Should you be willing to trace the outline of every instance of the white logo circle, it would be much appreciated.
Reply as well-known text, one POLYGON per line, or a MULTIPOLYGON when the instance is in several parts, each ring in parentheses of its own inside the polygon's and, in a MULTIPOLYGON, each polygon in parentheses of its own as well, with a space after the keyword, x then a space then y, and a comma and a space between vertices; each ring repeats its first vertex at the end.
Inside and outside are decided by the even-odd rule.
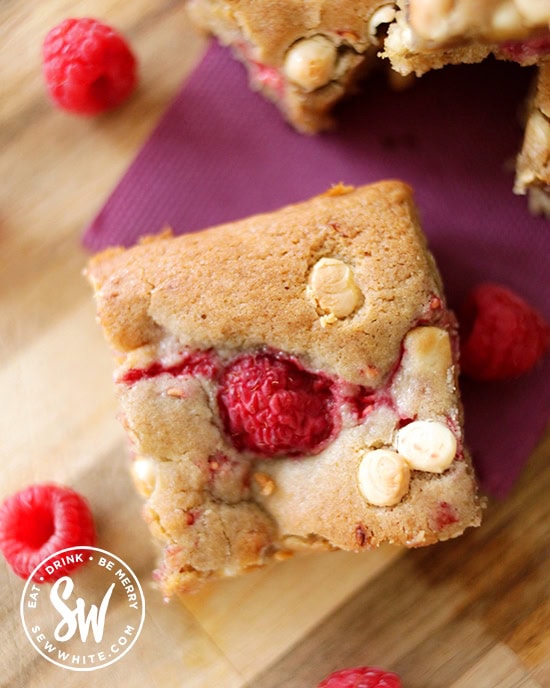
POLYGON ((108 666, 122 658, 132 648, 140 633, 145 619, 145 600, 140 583, 131 568, 118 557, 105 550, 89 546, 79 546, 61 550, 49 556, 38 565, 28 578, 21 597, 20 612, 25 632, 32 645, 47 660, 60 667, 75 671, 90 671, 108 666), (57 570, 68 570, 51 583, 47 583, 57 570), (86 563, 72 574, 71 567, 86 563))

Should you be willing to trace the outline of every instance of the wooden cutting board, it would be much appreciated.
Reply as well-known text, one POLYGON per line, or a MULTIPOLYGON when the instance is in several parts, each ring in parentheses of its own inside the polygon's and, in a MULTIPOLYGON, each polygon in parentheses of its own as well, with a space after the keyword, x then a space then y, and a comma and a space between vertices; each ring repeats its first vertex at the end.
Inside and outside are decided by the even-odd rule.
MULTIPOLYGON (((119 556, 135 571, 144 589, 147 609, 142 634, 122 661, 86 674, 60 668, 41 658, 25 636, 18 608, 24 584, 0 561, 0 685, 12 688, 96 686, 215 688, 312 688, 330 671, 347 666, 377 664, 401 673, 405 688, 501 688, 550 686, 550 625, 548 543, 550 434, 543 438, 516 490, 505 502, 488 506, 484 526, 455 541, 411 553, 389 548, 363 555, 321 554, 298 558, 240 579, 217 584, 181 602, 164 603, 150 582, 156 554, 140 517, 141 500, 134 494, 126 469, 125 440, 118 424, 111 380, 111 360, 95 322, 90 290, 80 274, 87 258, 78 244, 82 229, 100 207, 204 49, 204 42, 190 29, 181 1, 17 1, 0 2, 0 425, 1 499, 32 482, 50 480, 72 485, 89 499, 98 525, 99 546, 119 556), (114 113, 90 120, 71 117, 55 110, 46 100, 40 74, 40 44, 47 30, 68 16, 97 16, 125 31, 141 61, 141 87, 128 104, 114 113)), ((124 608, 113 610, 124 621, 124 608)))

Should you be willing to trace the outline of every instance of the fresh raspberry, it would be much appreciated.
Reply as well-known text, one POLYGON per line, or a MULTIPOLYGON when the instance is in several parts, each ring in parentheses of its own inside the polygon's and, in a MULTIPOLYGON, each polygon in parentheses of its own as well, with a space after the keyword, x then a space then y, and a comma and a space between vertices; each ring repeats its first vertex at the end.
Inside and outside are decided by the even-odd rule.
POLYGON ((379 668, 366 666, 342 670, 333 673, 318 684, 317 688, 401 688, 402 684, 398 675, 379 668))
POLYGON ((323 443, 333 432, 334 424, 332 384, 328 379, 304 370, 292 360, 276 355, 263 353, 256 355, 245 355, 232 362, 225 370, 218 395, 220 413, 226 430, 238 450, 247 449, 267 458, 281 455, 296 456, 319 451, 323 443))
POLYGON ((136 60, 125 39, 112 28, 94 19, 88 18, 70 18, 59 24, 48 33, 43 43, 43 71, 49 93, 54 102, 65 110, 84 115, 94 115, 118 106, 131 94, 137 82, 136 60))
MULTIPOLYGON (((6 499, 0 507, 0 549, 15 573, 22 578, 27 578, 40 562, 55 552, 72 547, 93 545, 95 541, 95 532, 92 514, 86 501, 72 489, 52 484, 39 484, 30 486, 6 499)), ((37 573, 33 579, 37 582, 51 582, 80 565, 76 563, 57 570, 48 576, 44 571, 40 570, 41 581, 37 573)))
POLYGON ((530 370, 543 355, 550 341, 550 329, 539 314, 520 297, 505 287, 490 283, 482 283, 472 290, 467 297, 460 312, 461 336, 461 368, 466 375, 479 380, 496 380, 516 377, 530 370))

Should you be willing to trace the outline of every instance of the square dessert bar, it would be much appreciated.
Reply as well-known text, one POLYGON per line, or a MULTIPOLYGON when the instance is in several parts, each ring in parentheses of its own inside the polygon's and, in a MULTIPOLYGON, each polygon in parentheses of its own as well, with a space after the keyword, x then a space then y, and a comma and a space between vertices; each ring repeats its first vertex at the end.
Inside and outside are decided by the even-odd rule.
MULTIPOLYGON (((288 122, 300 132, 313 134, 334 125, 332 113, 337 102, 358 90, 363 78, 375 70, 385 67, 390 85, 398 89, 406 87, 415 77, 450 64, 477 63, 490 56, 528 66, 550 64, 550 0, 346 0, 316 0, 306 3, 295 0, 186 0, 190 16, 199 27, 215 36, 223 45, 230 46, 235 55, 246 67, 250 85, 276 104, 288 122)), ((533 134, 530 130, 522 153, 515 192, 525 193, 525 177, 531 173, 537 177, 537 184, 529 183, 531 207, 537 209, 547 202, 539 177, 541 156, 550 157, 550 147, 542 148, 539 136, 537 160, 532 160, 533 134)))
POLYGON ((399 76, 421 75, 432 69, 451 64, 479 62, 492 54, 498 59, 511 60, 524 65, 539 64, 550 57, 550 3, 546 0, 384 0, 315 0, 305 3, 298 0, 187 0, 188 13, 198 26, 217 37, 222 44, 230 47, 235 55, 246 67, 251 87, 261 92, 278 106, 287 120, 299 131, 312 134, 332 125, 331 110, 342 97, 357 90, 359 80, 382 64, 389 65, 390 83, 402 86, 399 76))
POLYGON ((456 321, 445 305, 440 277, 420 228, 410 188, 395 180, 355 189, 340 185, 304 203, 178 238, 165 234, 129 249, 112 248, 91 259, 87 274, 95 290, 99 322, 117 358, 116 387, 132 451, 131 473, 145 499, 144 516, 163 550, 155 577, 164 596, 188 592, 203 580, 239 574, 310 549, 364 551, 386 542, 415 547, 451 538, 480 523, 480 506, 470 459, 463 440, 458 375, 456 321))
POLYGON ((215 35, 222 44, 231 47, 233 53, 246 67, 250 85, 277 105, 286 119, 300 132, 313 133, 332 125, 331 109, 346 94, 354 91, 358 82, 374 65, 384 27, 395 17, 393 5, 374 0, 350 0, 344 3, 333 0, 316 0, 305 3, 300 0, 281 0, 266 2, 254 0, 188 0, 187 4, 190 16, 200 28, 215 35))

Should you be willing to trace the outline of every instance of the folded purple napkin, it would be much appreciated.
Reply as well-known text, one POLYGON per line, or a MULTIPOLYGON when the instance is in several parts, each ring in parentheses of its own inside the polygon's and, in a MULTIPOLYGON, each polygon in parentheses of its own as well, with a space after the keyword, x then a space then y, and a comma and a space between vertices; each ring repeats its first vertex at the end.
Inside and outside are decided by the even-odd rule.
MULTIPOLYGON (((248 89, 244 70, 226 51, 213 43, 84 235, 84 246, 93 251, 115 244, 132 245, 141 235, 155 233, 169 225, 178 235, 276 208, 318 194, 337 181, 359 185, 387 178, 401 178, 414 188, 424 228, 444 278, 449 303, 456 308, 469 288, 482 281, 496 281, 513 289, 541 311, 550 321, 550 283, 548 276, 550 249, 550 222, 529 215, 525 199, 512 194, 514 157, 522 141, 518 115, 533 72, 515 65, 488 61, 480 65, 452 67, 425 75, 410 90, 392 93, 378 76, 366 83, 363 95, 345 103, 339 110, 337 130, 313 137, 301 136, 284 123, 275 107, 248 89)), ((550 417, 550 357, 518 381, 486 384, 463 380, 467 438, 483 488, 494 497, 503 498, 514 484, 550 417)))

